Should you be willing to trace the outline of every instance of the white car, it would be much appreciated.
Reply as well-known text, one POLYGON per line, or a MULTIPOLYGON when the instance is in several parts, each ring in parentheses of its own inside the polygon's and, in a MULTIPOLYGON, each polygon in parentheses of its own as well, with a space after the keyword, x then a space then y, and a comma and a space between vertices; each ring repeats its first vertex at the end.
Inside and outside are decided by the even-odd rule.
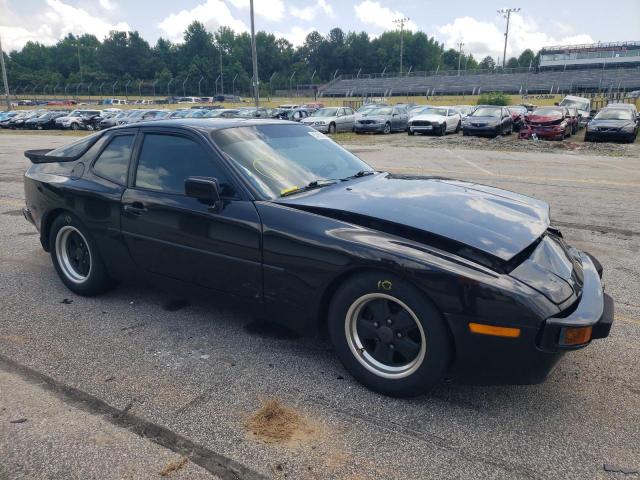
POLYGON ((458 133, 461 130, 462 118, 460 113, 455 107, 430 107, 423 110, 420 114, 416 115, 409 120, 407 132, 409 136, 417 133, 434 133, 440 135, 444 135, 448 132, 458 133))
POLYGON ((67 129, 77 130, 83 127, 84 123, 84 118, 91 117, 96 115, 100 115, 101 111, 99 110, 74 110, 66 116, 60 117, 55 120, 56 127, 67 129))
POLYGON ((310 126, 323 133, 334 133, 342 131, 352 131, 355 123, 355 115, 353 110, 348 107, 326 107, 315 111, 312 115, 300 121, 300 123, 310 126))

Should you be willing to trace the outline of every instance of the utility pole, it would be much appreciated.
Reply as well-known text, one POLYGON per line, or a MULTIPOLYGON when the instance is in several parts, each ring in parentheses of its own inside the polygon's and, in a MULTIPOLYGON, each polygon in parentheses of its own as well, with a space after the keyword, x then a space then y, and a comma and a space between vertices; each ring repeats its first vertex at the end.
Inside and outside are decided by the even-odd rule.
POLYGON ((460 42, 457 44, 459 48, 458 65, 458 76, 460 76, 461 62, 461 57, 462 47, 464 46, 464 42, 460 42))
POLYGON ((77 47, 78 63, 79 67, 80 83, 83 83, 82 67, 81 63, 80 48, 80 38, 78 35, 77 42, 77 47))
POLYGON ((259 88, 258 67, 257 63, 256 40, 255 36, 254 15, 254 11, 253 0, 250 0, 250 9, 251 31, 252 65, 253 63, 253 81, 254 93, 255 105, 257 109, 259 106, 259 88))
POLYGON ((410 20, 408 17, 404 17, 404 18, 393 20, 393 23, 400 25, 400 74, 402 74, 403 68, 403 35, 404 27, 405 23, 409 21, 410 20))
POLYGON ((503 59, 503 70, 506 66, 506 53, 508 37, 509 29, 510 17, 511 13, 516 13, 520 11, 520 8, 507 8, 505 9, 501 9, 497 11, 500 14, 507 20, 506 26, 506 30, 504 34, 505 40, 504 44, 503 59))
POLYGON ((7 111, 11 110, 11 106, 9 89, 8 84, 6 69, 4 60, 4 56, 0 40, 0 67, 1 67, 4 86, 5 91, 6 105, 7 111))

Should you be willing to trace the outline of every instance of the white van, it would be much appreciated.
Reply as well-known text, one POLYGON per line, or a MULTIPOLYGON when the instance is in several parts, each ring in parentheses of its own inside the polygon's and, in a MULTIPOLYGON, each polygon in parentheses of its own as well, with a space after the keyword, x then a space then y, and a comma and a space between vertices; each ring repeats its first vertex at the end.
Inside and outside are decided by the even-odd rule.
POLYGON ((577 108, 578 112, 581 116, 580 126, 585 126, 590 119, 591 115, 591 104, 590 99, 582 97, 568 95, 557 105, 568 107, 573 107, 577 108))

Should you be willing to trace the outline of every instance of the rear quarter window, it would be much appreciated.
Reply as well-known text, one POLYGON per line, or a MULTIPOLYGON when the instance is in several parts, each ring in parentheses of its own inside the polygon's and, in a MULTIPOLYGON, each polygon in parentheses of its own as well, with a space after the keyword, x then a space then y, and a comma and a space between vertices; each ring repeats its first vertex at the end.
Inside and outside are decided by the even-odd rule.
POLYGON ((131 135, 118 135, 113 138, 94 163, 93 168, 94 172, 101 177, 105 178, 121 185, 126 185, 129 162, 133 143, 135 137, 132 133, 131 135))
POLYGON ((47 153, 46 156, 68 158, 80 156, 103 134, 98 132, 66 145, 53 150, 47 153))

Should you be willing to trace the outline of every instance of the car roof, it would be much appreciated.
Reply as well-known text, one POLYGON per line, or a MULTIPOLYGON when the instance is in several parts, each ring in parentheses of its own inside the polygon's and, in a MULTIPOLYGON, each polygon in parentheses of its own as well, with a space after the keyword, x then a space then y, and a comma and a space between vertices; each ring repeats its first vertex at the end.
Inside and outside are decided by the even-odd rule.
MULTIPOLYGON (((257 118, 233 118, 216 117, 212 118, 179 118, 154 121, 150 123, 145 123, 143 127, 164 128, 187 128, 205 131, 213 131, 228 128, 253 126, 275 124, 280 124, 301 125, 297 122, 292 122, 284 120, 257 118)), ((131 128, 132 124, 115 127, 115 129, 127 128, 131 128)))

